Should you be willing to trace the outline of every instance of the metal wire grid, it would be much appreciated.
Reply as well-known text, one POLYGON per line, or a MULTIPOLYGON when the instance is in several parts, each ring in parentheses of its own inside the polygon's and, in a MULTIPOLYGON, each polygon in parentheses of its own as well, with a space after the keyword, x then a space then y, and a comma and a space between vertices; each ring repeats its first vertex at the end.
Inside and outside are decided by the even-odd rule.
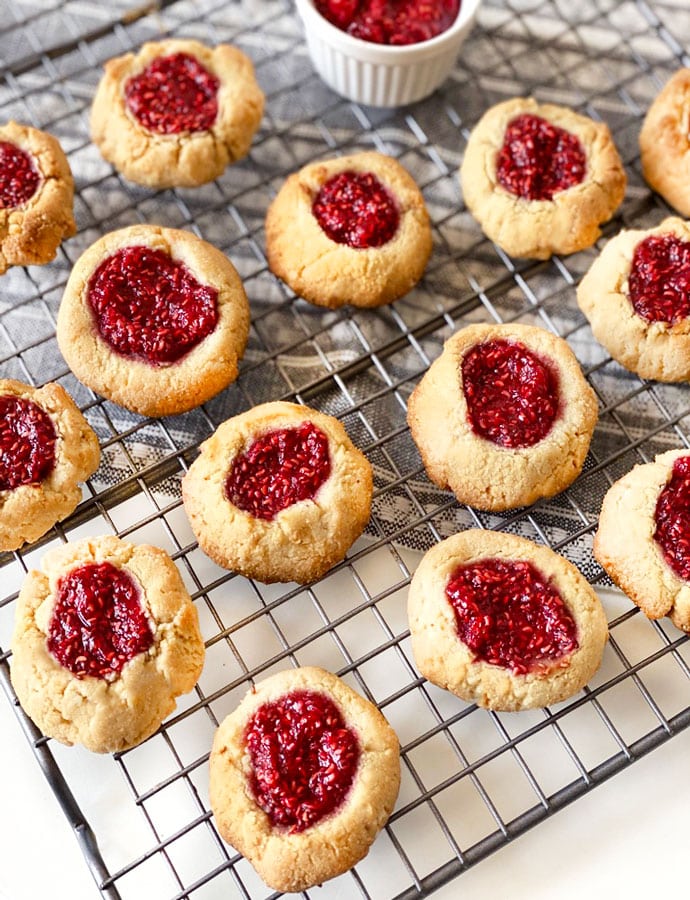
MULTIPOLYGON (((129 752, 103 758, 45 740, 16 708, 36 755, 72 823, 104 897, 265 897, 268 892, 247 863, 219 840, 207 800, 206 762, 214 728, 256 679, 294 664, 320 664, 338 673, 383 710, 402 739, 403 784, 395 813, 370 854, 356 869, 319 889, 318 896, 412 897, 426 894, 689 724, 688 643, 668 622, 650 623, 613 590, 591 556, 591 539, 603 493, 618 475, 670 446, 688 445, 688 387, 645 383, 614 365, 593 340, 574 302, 574 286, 596 251, 541 263, 515 263, 486 240, 461 204, 455 175, 470 128, 490 103, 524 92, 571 105, 610 123, 631 182, 621 215, 607 228, 657 223, 668 211, 640 179, 636 142, 641 116, 665 79, 686 57, 690 20, 682 2, 487 0, 452 79, 430 100, 397 113, 363 109, 335 97, 313 74, 289 0, 233 3, 195 0, 134 6, 127 0, 99 6, 87 0, 40 3, 0 0, 0 116, 31 123, 59 136, 76 176, 78 232, 50 266, 8 272, 0 299, 0 372, 35 383, 58 380, 73 394, 102 441, 103 461, 75 514, 33 547, 1 558, 5 599, 0 601, 0 647, 8 647, 17 590, 25 573, 51 545, 88 534, 113 533, 165 547, 173 555, 196 602, 207 646, 207 662, 198 687, 153 738, 129 752), (234 386, 199 410, 174 418, 147 421, 93 395, 68 373, 54 342, 55 315, 70 265, 103 232, 140 220, 188 228, 225 250, 243 276, 252 307, 252 333, 240 377, 234 386), (567 704, 519 715, 492 714, 466 704, 419 679, 411 660, 405 611, 406 588, 422 549, 470 524, 516 532, 546 543, 575 562, 603 592, 612 634, 601 670, 587 689, 567 704), (447 336, 463 323, 484 320, 536 322, 568 339, 600 399, 601 415, 584 474, 566 494, 525 510, 495 516, 466 509, 428 483, 405 425, 405 399, 447 336), (199 444, 227 415, 276 397, 296 399, 339 416, 375 468, 376 488, 371 526, 343 563, 311 587, 264 586, 215 568, 198 550, 180 504, 179 483, 199 444), (318 157, 372 147, 398 157, 421 185, 434 222, 435 252, 422 285, 390 308, 370 312, 318 310, 294 298, 265 267, 262 227, 266 206, 287 173, 318 157), (152 193, 123 182, 102 160, 88 140, 88 108, 104 60, 166 33, 236 43, 253 57, 268 100, 264 123, 249 157, 206 188, 152 193)), ((9 654, 0 650, 0 677, 10 700, 9 654)))

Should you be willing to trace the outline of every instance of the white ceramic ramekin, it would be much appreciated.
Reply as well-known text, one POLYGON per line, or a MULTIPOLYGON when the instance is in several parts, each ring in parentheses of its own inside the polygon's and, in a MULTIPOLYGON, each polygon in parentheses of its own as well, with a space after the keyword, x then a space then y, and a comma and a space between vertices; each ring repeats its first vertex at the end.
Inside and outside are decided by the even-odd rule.
POLYGON ((329 87, 348 99, 367 105, 382 107, 397 107, 417 101, 431 94, 449 75, 455 63, 460 47, 471 29, 481 0, 462 0, 459 15, 451 27, 435 38, 416 44, 401 46, 380 45, 355 38, 335 27, 316 11, 313 0, 296 0, 296 5, 304 25, 308 48, 315 69, 329 87))

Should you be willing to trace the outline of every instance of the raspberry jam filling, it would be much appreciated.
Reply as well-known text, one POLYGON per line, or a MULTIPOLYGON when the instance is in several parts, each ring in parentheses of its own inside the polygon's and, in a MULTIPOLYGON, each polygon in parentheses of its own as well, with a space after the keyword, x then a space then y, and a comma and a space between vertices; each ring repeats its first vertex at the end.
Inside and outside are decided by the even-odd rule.
POLYGON ((99 265, 89 281, 88 298, 98 332, 111 349, 124 357, 140 359, 153 365, 175 363, 214 331, 218 321, 217 290, 196 280, 188 268, 160 250, 141 246, 131 246, 116 251, 99 265))
POLYGON ((28 201, 37 191, 41 178, 32 158, 29 154, 13 143, 5 141, 0 141, 0 209, 14 208, 22 205, 28 201))
POLYGON ((380 44, 405 45, 423 42, 440 34, 448 29, 456 19, 460 8, 460 0, 386 0, 315 0, 315 6, 318 12, 339 29, 363 40, 380 44))
POLYGON ((54 468, 57 436, 52 419, 43 409, 31 400, 10 395, 1 395, 0 400, 0 490, 12 490, 20 486, 38 484, 51 474, 54 468))
POLYGON ((636 313, 648 322, 662 322, 672 325, 690 316, 690 244, 671 234, 649 236, 638 244, 634 251, 628 283, 630 301, 636 313))
POLYGON ((355 249, 381 247, 394 237, 399 225, 399 213, 394 199, 376 176, 372 172, 362 173, 347 171, 335 175, 322 185, 312 205, 312 212, 321 228, 331 240, 355 249))
POLYGON ((302 500, 313 499, 330 474, 331 466, 328 438, 319 428, 308 421, 294 428, 272 430, 253 441, 249 448, 235 459, 226 480, 225 490, 227 499, 240 509, 257 518, 271 520, 282 510, 302 500))
POLYGON ((476 434, 504 448, 523 448, 535 445, 549 433, 560 411, 558 374, 553 366, 518 342, 497 339, 477 344, 463 358, 461 366, 463 391, 467 404, 470 424, 476 434))
POLYGON ((48 649, 57 661, 79 679, 88 676, 111 680, 121 672, 125 664, 139 654, 147 651, 153 645, 153 634, 149 620, 142 606, 139 588, 128 573, 108 562, 84 564, 73 569, 59 580, 54 608, 48 632, 48 649))
POLYGON ((677 576, 683 580, 690 581, 690 456, 682 456, 674 462, 670 479, 659 495, 655 511, 656 528, 654 538, 660 548, 667 563, 677 576))
POLYGON ((360 755, 358 738, 346 725, 339 710, 326 695, 314 691, 296 690, 276 700, 263 704, 252 717, 247 726, 245 737, 252 765, 250 780, 255 799, 274 825, 294 833, 303 831, 337 810, 346 798, 355 777, 360 755))
POLYGON ((160 134, 178 134, 182 132, 196 132, 209 130, 216 120, 218 112, 218 90, 221 83, 194 57, 185 53, 178 53, 157 58, 140 73, 127 81, 124 90, 127 108, 142 126, 153 132, 160 134))
POLYGON ((528 561, 496 559, 484 559, 477 562, 460 566, 454 570, 446 587, 446 595, 454 610, 458 635, 478 660, 508 669, 515 674, 544 671, 578 649, 577 626, 558 591, 541 572, 528 561))
POLYGON ((577 136, 533 114, 522 114, 511 121, 506 130, 503 144, 497 158, 497 177, 500 184, 510 193, 528 200, 551 200, 555 194, 579 184, 584 180, 586 172, 586 157, 585 152, 577 136))

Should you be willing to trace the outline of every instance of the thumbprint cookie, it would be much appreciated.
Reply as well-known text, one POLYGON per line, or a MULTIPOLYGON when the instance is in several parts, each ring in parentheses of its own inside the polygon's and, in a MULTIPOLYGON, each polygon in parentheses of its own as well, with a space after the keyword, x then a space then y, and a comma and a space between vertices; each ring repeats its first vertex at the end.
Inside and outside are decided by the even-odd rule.
POLYGON ((247 154, 263 115, 264 96, 256 81, 251 60, 237 48, 224 43, 212 48, 194 40, 170 39, 145 43, 136 54, 128 53, 108 61, 94 98, 91 115, 91 134, 102 155, 128 180, 151 188, 192 187, 211 181, 221 175, 225 168, 247 154))
POLYGON ((422 194, 413 179, 396 159, 371 151, 309 164, 288 178, 271 204, 266 217, 266 249, 270 269, 300 296, 316 305, 333 308, 348 304, 360 307, 374 307, 391 302, 411 290, 422 276, 432 249, 432 239, 429 218, 422 194))
POLYGON ((330 672, 312 666, 277 673, 256 685, 217 729, 210 758, 210 801, 220 835, 248 859, 268 886, 278 891, 301 891, 345 872, 365 856, 393 810, 400 784, 399 744, 396 735, 379 710, 330 672))
POLYGON ((73 210, 74 182, 68 161, 57 139, 46 132, 11 121, 0 127, 0 275, 12 266, 44 264, 54 259, 58 247, 63 239, 73 236, 76 232, 73 210))
POLYGON ((588 319, 594 336, 621 365, 642 377, 667 382, 690 380, 690 224, 678 218, 667 218, 658 227, 647 230, 623 230, 608 242, 578 286, 577 295, 578 304, 588 319))
POLYGON ((618 587, 651 619, 668 616, 676 627, 690 633, 690 451, 683 449, 667 451, 657 456, 653 463, 639 464, 613 484, 604 498, 594 542, 594 555, 618 587))
POLYGON ((97 437, 70 396, 60 385, 53 383, 37 388, 9 379, 0 379, 0 550, 14 550, 26 542, 35 541, 44 534, 56 523, 71 514, 83 497, 78 484, 96 471, 100 460, 100 449, 97 437))
POLYGON ((249 306, 242 283, 232 263, 215 247, 188 232, 151 225, 135 225, 106 234, 83 253, 70 274, 58 312, 57 343, 72 372, 88 387, 131 411, 152 416, 177 414, 196 407, 227 387, 238 375, 238 361, 243 355, 249 331, 249 306))
POLYGON ((551 104, 540 105, 533 98, 515 98, 498 104, 488 110, 476 125, 469 138, 460 172, 461 185, 466 205, 479 223, 487 237, 512 256, 545 259, 555 253, 569 254, 591 246, 600 234, 600 225, 610 219, 624 198, 626 178, 623 166, 607 125, 579 114, 568 108, 551 104))
POLYGON ((415 572, 409 589, 408 612, 413 653, 420 672, 431 681, 465 700, 496 711, 515 711, 546 706, 565 700, 581 689, 599 669, 608 635, 607 620, 597 594, 575 566, 549 548, 512 534, 472 529, 447 538, 427 552, 415 572))
POLYGON ((174 562, 162 549, 146 545, 135 546, 110 535, 67 544, 44 555, 40 571, 29 571, 18 597, 12 645, 11 680, 22 707, 44 734, 68 745, 79 744, 100 753, 120 751, 136 745, 155 732, 165 717, 174 710, 176 697, 193 689, 200 675, 204 658, 204 645, 200 635, 197 613, 174 562))
POLYGON ((476 324, 460 330, 445 343, 442 354, 425 373, 408 401, 408 423, 429 477, 438 487, 451 489, 459 501, 483 510, 499 511, 526 505, 561 492, 581 473, 598 415, 597 398, 582 374, 577 359, 564 340, 541 328, 519 324, 476 324))
POLYGON ((640 133, 639 142, 643 175, 648 184, 664 198, 670 205, 684 216, 690 216, 690 68, 682 68, 672 76, 652 103, 645 117, 640 133))
POLYGON ((265 403, 222 423, 211 437, 201 445, 200 454, 181 482, 185 511, 202 550, 220 566, 264 582, 309 582, 319 577, 341 560, 369 521, 373 484, 371 465, 351 441, 339 420, 301 405, 284 402, 265 403))

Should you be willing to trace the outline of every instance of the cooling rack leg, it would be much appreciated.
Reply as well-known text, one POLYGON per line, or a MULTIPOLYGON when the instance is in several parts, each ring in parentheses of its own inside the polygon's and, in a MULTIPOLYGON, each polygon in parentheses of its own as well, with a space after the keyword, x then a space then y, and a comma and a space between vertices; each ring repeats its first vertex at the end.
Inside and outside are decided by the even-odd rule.
POLYGON ((119 892, 113 885, 107 884, 110 877, 94 834, 46 745, 41 742, 41 734, 19 705, 11 685, 9 664, 6 660, 0 660, 0 681, 5 692, 14 709, 16 716, 32 747, 34 755, 62 809, 76 837, 90 871, 105 900, 122 900, 119 892))

